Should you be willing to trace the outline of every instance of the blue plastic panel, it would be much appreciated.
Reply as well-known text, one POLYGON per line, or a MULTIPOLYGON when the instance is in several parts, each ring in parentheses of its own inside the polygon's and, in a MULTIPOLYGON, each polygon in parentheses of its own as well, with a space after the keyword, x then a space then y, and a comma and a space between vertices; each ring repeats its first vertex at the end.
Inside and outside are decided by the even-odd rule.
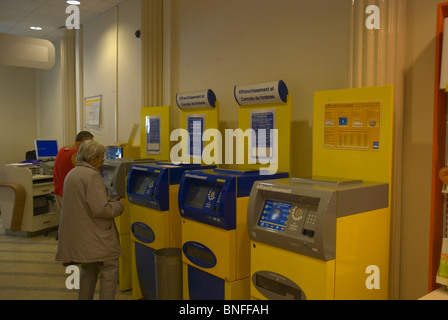
POLYGON ((135 257, 136 261, 137 273, 139 283, 142 294, 145 300, 156 300, 156 285, 155 262, 154 249, 151 248, 136 242, 135 243, 135 257))
POLYGON ((240 171, 221 169, 210 170, 188 171, 184 173, 180 182, 178 198, 180 213, 183 217, 211 225, 228 230, 236 229, 236 198, 249 196, 252 187, 255 181, 260 180, 287 178, 289 173, 279 173, 272 175, 260 175, 259 171, 240 171))
POLYGON ((202 244, 194 241, 191 241, 184 243, 182 249, 185 255, 191 262, 200 267, 207 268, 211 268, 215 266, 217 262, 216 256, 209 248, 202 244))
POLYGON ((209 168, 213 168, 216 166, 202 166, 198 164, 181 164, 177 165, 169 163, 160 162, 158 163, 136 164, 132 165, 128 173, 127 180, 127 192, 129 201, 132 203, 151 208, 161 211, 165 211, 169 210, 169 185, 178 185, 183 174, 186 170, 196 170, 209 168))
POLYGON ((228 230, 236 229, 236 177, 213 174, 213 170, 205 170, 203 171, 186 171, 183 176, 180 183, 178 197, 181 216, 228 230))
POLYGON ((169 176, 169 171, 156 166, 133 164, 128 172, 127 183, 127 192, 129 201, 132 203, 151 208, 162 211, 166 211, 169 210, 169 186, 168 182, 169 176))
POLYGON ((193 267, 189 265, 188 268, 188 280, 189 300, 225 300, 225 282, 224 280, 193 267))

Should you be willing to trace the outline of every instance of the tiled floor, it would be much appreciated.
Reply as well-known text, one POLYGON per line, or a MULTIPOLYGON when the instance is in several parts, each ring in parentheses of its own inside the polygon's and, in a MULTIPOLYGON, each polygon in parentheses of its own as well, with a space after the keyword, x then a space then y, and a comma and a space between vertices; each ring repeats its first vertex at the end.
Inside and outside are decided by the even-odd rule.
MULTIPOLYGON (((68 290, 65 285, 65 281, 69 275, 65 273, 65 268, 61 263, 54 260, 57 247, 57 240, 55 239, 56 231, 52 231, 47 235, 40 235, 32 237, 21 237, 5 235, 5 231, 2 226, 1 215, 0 216, 0 300, 77 300, 77 290, 68 290)), ((131 291, 126 292, 122 292, 117 289, 116 300, 132 300, 131 291)), ((99 283, 98 281, 95 299, 98 299, 99 293, 99 283)))

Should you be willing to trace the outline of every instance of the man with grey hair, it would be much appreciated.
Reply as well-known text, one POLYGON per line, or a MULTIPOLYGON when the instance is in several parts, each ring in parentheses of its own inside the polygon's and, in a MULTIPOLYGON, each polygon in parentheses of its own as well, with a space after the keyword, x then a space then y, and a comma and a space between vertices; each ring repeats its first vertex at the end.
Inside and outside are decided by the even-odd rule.
POLYGON ((122 253, 116 228, 114 222, 114 218, 122 214, 124 207, 123 203, 117 199, 108 199, 107 189, 99 171, 105 159, 106 148, 94 140, 86 140, 79 148, 76 167, 68 173, 64 185, 64 194, 59 229, 59 238, 56 261, 69 261, 81 264, 81 271, 79 300, 93 299, 95 288, 99 273, 101 270, 100 289, 100 299, 110 300, 114 299, 118 280, 118 259, 122 253))

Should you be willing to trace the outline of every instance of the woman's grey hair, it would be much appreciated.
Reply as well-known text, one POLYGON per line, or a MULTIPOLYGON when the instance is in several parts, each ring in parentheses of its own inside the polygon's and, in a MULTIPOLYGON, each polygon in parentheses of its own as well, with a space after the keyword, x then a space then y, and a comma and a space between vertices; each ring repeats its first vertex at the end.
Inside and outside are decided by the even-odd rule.
POLYGON ((79 149, 78 152, 76 159, 77 162, 83 162, 81 161, 89 162, 92 160, 99 158, 104 158, 104 157, 106 153, 106 148, 95 140, 87 140, 81 144, 79 149))

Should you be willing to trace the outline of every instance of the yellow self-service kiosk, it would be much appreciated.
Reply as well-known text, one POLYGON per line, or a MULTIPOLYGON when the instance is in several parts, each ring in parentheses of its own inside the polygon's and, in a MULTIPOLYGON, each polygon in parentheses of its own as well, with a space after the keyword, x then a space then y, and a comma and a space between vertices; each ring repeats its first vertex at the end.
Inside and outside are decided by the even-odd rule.
POLYGON ((253 183, 261 179, 275 179, 288 177, 288 173, 279 173, 263 177, 258 171, 245 171, 214 169, 215 170, 187 171, 182 177, 179 189, 179 207, 182 218, 182 244, 184 268, 184 299, 198 300, 249 299, 250 245, 247 232, 246 217, 248 196, 253 183))
POLYGON ((311 179, 279 180, 273 183, 265 182, 253 186, 248 213, 248 229, 252 241, 251 254, 251 296, 255 299, 388 299, 390 218, 392 209, 394 132, 393 125, 393 86, 388 86, 373 87, 316 92, 314 99, 313 132, 313 166, 311 179))
POLYGON ((156 164, 141 166, 133 166, 128 177, 128 194, 131 205, 131 231, 133 262, 133 299, 156 299, 156 264, 154 252, 161 248, 181 248, 181 219, 178 207, 178 196, 179 182, 183 172, 187 170, 194 170, 215 168, 215 165, 202 165, 201 157, 203 145, 202 138, 204 130, 218 127, 218 119, 219 105, 212 90, 178 94, 176 99, 181 112, 181 126, 184 132, 188 133, 189 138, 179 144, 183 150, 182 158, 175 152, 174 160, 172 152, 168 147, 170 141, 169 136, 162 128, 166 128, 169 123, 169 111, 168 107, 150 108, 143 111, 141 120, 144 127, 141 137, 146 142, 141 150, 142 157, 153 157, 156 153, 160 157, 170 158, 177 163, 160 162, 156 164))
MULTIPOLYGON (((132 278, 133 298, 152 300, 156 299, 155 257, 154 252, 159 249, 166 248, 181 248, 181 221, 177 201, 177 194, 182 173, 187 170, 195 170, 203 168, 199 165, 175 165, 168 163, 149 163, 147 164, 136 164, 132 166, 128 174, 127 189, 128 198, 130 203, 130 216, 132 251, 132 278)), ((204 167, 211 168, 215 166, 204 167)))
MULTIPOLYGON (((291 123, 291 98, 285 83, 281 81, 244 86, 234 87, 235 98, 239 105, 239 127, 237 131, 248 135, 247 154, 243 148, 247 145, 237 137, 237 154, 236 165, 229 165, 219 169, 194 172, 187 172, 183 175, 179 189, 179 206, 182 217, 182 243, 184 270, 184 299, 249 299, 250 244, 247 232, 247 203, 250 190, 255 181, 260 180, 285 178, 289 176, 291 123), (269 167, 262 167, 269 163, 269 167)), ((233 152, 226 139, 226 152, 233 152)))
POLYGON ((346 179, 318 177, 311 179, 301 179, 297 178, 255 182, 251 192, 247 214, 249 236, 252 240, 251 253, 251 299, 300 300, 311 299, 386 299, 388 292, 388 239, 389 217, 388 211, 389 185, 384 183, 375 183, 346 179))
POLYGON ((119 159, 106 159, 103 164, 100 171, 107 188, 109 196, 116 195, 120 195, 124 202, 124 211, 120 216, 115 218, 115 222, 119 236, 122 251, 122 255, 119 259, 119 289, 122 291, 130 290, 132 286, 131 259, 130 223, 129 203, 127 198, 126 187, 126 183, 127 175, 130 169, 131 165, 142 161, 144 160, 140 160, 117 158, 119 159))

